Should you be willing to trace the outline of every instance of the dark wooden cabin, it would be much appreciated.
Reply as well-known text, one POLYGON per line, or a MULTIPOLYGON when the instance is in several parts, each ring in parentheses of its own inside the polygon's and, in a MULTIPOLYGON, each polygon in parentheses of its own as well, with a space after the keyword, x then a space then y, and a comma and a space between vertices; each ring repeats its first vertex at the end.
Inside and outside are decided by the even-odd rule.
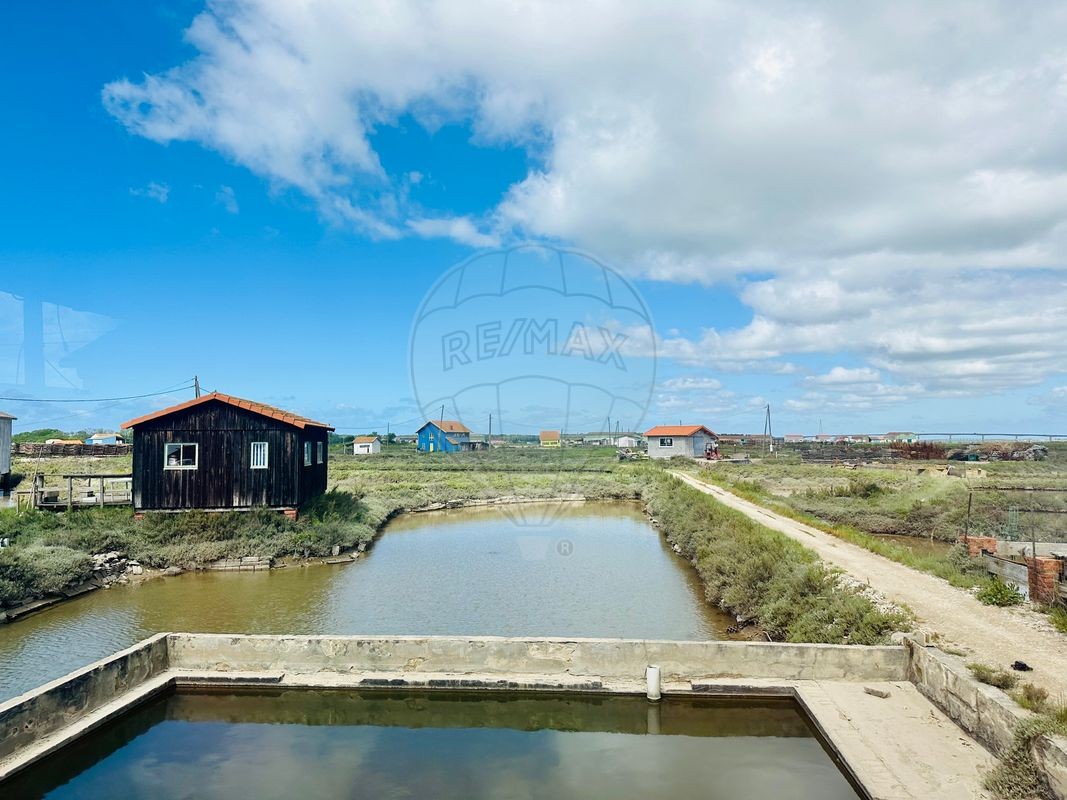
POLYGON ((295 509, 308 500, 326 491, 329 425, 267 405, 216 392, 127 422, 122 427, 133 429, 133 469, 132 490, 134 511, 163 511, 268 508, 284 510, 295 509))

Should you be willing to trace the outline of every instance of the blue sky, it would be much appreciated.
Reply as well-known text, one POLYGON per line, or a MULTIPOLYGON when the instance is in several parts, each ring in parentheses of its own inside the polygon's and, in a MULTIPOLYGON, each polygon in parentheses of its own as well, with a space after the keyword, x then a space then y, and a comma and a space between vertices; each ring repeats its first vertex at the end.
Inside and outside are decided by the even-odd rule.
MULTIPOLYGON (((759 431, 769 402, 779 431, 985 430, 1063 432, 1067 393, 1062 344, 1067 293, 1059 225, 1067 216, 1067 171, 1058 154, 1061 127, 1050 122, 1025 137, 1033 161, 1006 163, 1004 153, 1019 152, 1017 121, 1043 106, 1044 119, 1067 121, 1054 67, 1055 46, 1031 35, 1050 21, 1036 18, 984 64, 916 60, 904 47, 864 60, 845 43, 872 33, 862 19, 825 19, 817 35, 788 6, 717 21, 684 3, 652 20, 621 6, 617 25, 606 32, 583 13, 528 7, 531 23, 431 3, 423 19, 390 5, 315 2, 295 21, 286 3, 65 3, 60 11, 24 3, 5 7, 0 64, 7 111, 0 144, 0 396, 86 400, 58 405, 2 399, 20 429, 106 427, 189 393, 118 403, 86 402, 179 386, 196 373, 208 387, 293 408, 348 430, 407 429, 426 411, 412 386, 410 336, 420 305, 439 277, 480 251, 533 241, 582 250, 627 278, 647 305, 657 354, 654 384, 646 374, 647 410, 633 425, 692 420, 719 430, 759 431), (936 104, 890 134, 855 85, 868 77, 903 104, 924 92, 956 97, 982 77, 1017 74, 1029 62, 1034 83, 1007 88, 998 123, 1004 151, 974 147, 966 164, 941 154, 971 145, 967 130, 992 112, 962 98, 955 119, 939 119, 936 104), (27 299, 44 309, 44 383, 30 382, 24 361, 22 308, 27 299), (694 27, 737 48, 731 59, 704 64, 706 49, 671 38, 694 27), (815 122, 798 110, 799 97, 827 109, 815 122), (834 70, 817 82, 805 59, 834 70), (685 85, 696 66, 713 79, 685 85), (904 64, 916 71, 914 83, 898 78, 904 64), (545 30, 553 31, 553 48, 538 47, 545 30)), ((547 398, 526 397, 524 409, 501 409, 515 424, 559 424, 560 413, 547 398)), ((647 363, 648 345, 632 332, 627 359, 647 363)), ((510 319, 528 312, 518 296, 500 308, 510 319)), ((981 27, 958 32, 965 43, 983 44, 981 27)))

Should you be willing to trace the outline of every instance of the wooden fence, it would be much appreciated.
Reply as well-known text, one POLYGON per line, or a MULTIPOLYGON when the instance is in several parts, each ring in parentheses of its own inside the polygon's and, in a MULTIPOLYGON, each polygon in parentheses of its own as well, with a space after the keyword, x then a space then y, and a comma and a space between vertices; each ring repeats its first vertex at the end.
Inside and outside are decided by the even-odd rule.
POLYGON ((24 443, 12 443, 12 456, 35 457, 86 456, 118 456, 125 455, 131 452, 132 446, 127 444, 115 445, 58 444, 24 443))

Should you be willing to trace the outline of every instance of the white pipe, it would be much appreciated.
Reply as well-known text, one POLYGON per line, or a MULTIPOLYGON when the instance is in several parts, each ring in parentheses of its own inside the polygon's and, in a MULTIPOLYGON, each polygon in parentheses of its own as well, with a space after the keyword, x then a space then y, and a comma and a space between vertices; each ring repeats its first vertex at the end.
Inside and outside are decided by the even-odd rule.
POLYGON ((660 667, 657 665, 649 665, 646 669, 646 696, 649 700, 658 701, 661 697, 661 680, 660 667))

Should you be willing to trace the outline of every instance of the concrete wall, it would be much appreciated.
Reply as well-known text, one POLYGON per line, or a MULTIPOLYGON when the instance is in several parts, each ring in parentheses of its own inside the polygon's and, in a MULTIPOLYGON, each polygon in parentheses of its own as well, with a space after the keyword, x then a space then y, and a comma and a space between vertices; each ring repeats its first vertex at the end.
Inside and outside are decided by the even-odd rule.
MULTIPOLYGON (((911 637, 905 640, 909 660, 908 676, 921 692, 969 734, 983 743, 996 755, 1003 755, 1012 744, 1016 725, 1034 715, 1018 705, 1002 691, 977 681, 963 660, 932 647, 926 647, 911 637)), ((1055 797, 1059 800, 1067 800, 1067 737, 1038 737, 1031 752, 1047 779, 1055 797)))
POLYGON ((168 667, 168 646, 166 634, 160 634, 30 692, 0 704, 0 761, 20 749, 77 722, 90 713, 113 701, 120 695, 165 672, 168 667))
POLYGON ((282 671, 289 673, 423 672, 492 675, 563 675, 573 678, 587 676, 609 681, 641 681, 647 664, 659 664, 664 681, 699 681, 734 677, 797 680, 904 680, 907 673, 904 648, 743 642, 686 642, 592 639, 528 639, 493 637, 375 637, 245 636, 214 634, 171 634, 169 643, 171 666, 177 669, 217 669, 241 671, 282 671))

